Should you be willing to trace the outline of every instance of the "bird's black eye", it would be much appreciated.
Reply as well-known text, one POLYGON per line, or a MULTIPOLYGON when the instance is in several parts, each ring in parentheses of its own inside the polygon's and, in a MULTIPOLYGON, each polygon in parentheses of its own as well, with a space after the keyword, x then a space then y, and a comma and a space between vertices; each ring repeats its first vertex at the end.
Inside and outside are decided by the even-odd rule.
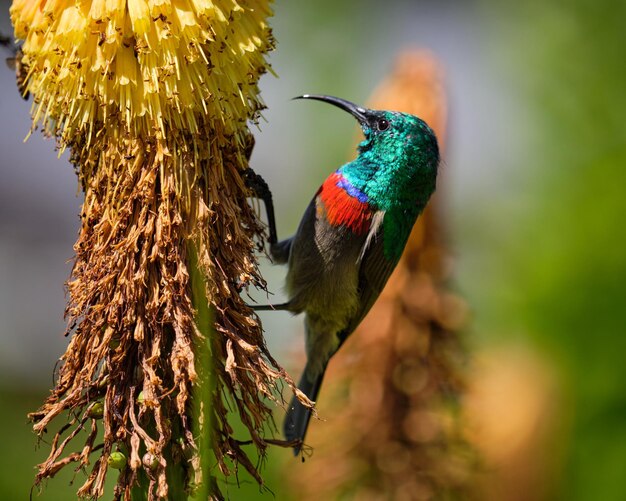
POLYGON ((389 122, 385 119, 379 119, 377 123, 377 127, 379 131, 383 131, 388 129, 390 126, 389 122))

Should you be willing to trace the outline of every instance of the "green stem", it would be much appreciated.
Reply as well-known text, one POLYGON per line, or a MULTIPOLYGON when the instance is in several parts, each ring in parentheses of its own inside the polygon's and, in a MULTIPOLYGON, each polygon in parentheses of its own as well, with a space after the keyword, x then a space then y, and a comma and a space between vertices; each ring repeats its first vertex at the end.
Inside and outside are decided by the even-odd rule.
POLYGON ((149 479, 145 472, 140 468, 138 472, 138 479, 137 484, 132 487, 131 493, 131 497, 132 501, 147 501, 148 497, 149 479))
POLYGON ((211 434, 213 427, 212 417, 214 388, 214 383, 211 347, 211 340, 213 336, 213 326, 212 317, 207 298, 204 275, 199 268, 196 249, 193 247, 189 249, 188 256, 192 297, 192 302, 196 311, 195 324, 203 336, 194 339, 195 366, 198 377, 193 393, 193 413, 194 435, 197 439, 202 477, 201 484, 197 487, 194 497, 199 500, 207 500, 214 494, 210 474, 210 469, 212 445, 211 434))
MULTIPOLYGON (((196 247, 190 247, 188 254, 188 261, 192 299, 192 303, 196 311, 195 324, 204 337, 194 336, 194 351, 198 378, 193 389, 192 401, 193 409, 192 414, 194 435, 197 439, 202 477, 201 484, 196 486, 193 499, 204 500, 210 499, 210 495, 214 494, 210 476, 212 413, 213 404, 212 399, 214 385, 210 341, 212 337, 212 318, 206 295, 204 276, 198 266, 196 247)), ((172 432, 173 442, 163 452, 167 465, 168 501, 184 501, 189 499, 188 478, 188 469, 184 464, 185 459, 181 457, 181 453, 177 448, 176 439, 183 436, 179 423, 174 423, 172 432)), ((138 474, 138 482, 131 492, 132 501, 147 501, 148 497, 149 478, 141 469, 138 474)))
MULTIPOLYGON (((167 464, 166 469, 166 473, 168 489, 167 501, 183 501, 187 500, 189 495, 187 486, 188 472, 189 469, 181 452, 178 448, 177 441, 177 437, 184 437, 179 423, 175 422, 172 426, 172 442, 163 449, 163 456, 167 464)), ((144 470, 141 467, 138 471, 138 479, 137 484, 131 489, 131 497, 132 501, 147 501, 149 491, 150 479, 144 470)), ((147 430, 150 434, 156 431, 153 423, 147 430)))
MULTIPOLYGON (((174 452, 174 447, 170 445, 164 449, 163 454, 164 458, 167 462, 166 473, 168 489, 168 501, 184 501, 188 499, 187 478, 187 469, 182 462, 180 452, 174 452)), ((138 474, 138 483, 132 488, 131 495, 132 501, 147 501, 150 480, 143 469, 139 469, 138 474)), ((172 432, 173 437, 183 436, 178 425, 172 432)))

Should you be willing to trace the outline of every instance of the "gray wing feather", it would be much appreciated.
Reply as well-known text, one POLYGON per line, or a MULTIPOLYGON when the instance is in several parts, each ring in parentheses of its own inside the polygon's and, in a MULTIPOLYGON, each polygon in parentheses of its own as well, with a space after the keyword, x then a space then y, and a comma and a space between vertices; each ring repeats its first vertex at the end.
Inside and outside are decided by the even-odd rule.
POLYGON ((353 332, 369 311, 379 296, 400 259, 389 260, 384 254, 384 246, 383 242, 384 234, 383 224, 384 212, 378 212, 374 217, 371 229, 362 251, 360 260, 359 277, 359 284, 360 306, 356 314, 352 319, 347 327, 340 335, 342 341, 353 332))

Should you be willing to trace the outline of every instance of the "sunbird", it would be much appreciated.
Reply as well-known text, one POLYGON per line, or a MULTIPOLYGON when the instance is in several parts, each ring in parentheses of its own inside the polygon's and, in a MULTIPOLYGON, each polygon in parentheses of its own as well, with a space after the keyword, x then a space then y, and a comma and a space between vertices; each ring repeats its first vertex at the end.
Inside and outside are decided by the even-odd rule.
MULTIPOLYGON (((424 209, 435 189, 439 160, 439 149, 435 134, 425 122, 413 115, 398 112, 366 109, 346 100, 332 96, 304 94, 293 99, 312 99, 326 102, 342 109, 354 116, 362 128, 364 139, 357 147, 358 157, 329 175, 315 194, 305 211, 295 235, 282 241, 277 241, 271 193, 260 177, 252 174, 251 186, 256 185, 257 195, 265 201, 269 223, 270 255, 275 263, 288 265, 285 288, 289 299, 285 304, 257 306, 256 309, 288 310, 294 314, 304 313, 307 361, 298 387, 311 401, 316 401, 329 360, 357 327, 377 299, 400 258, 416 219, 424 209)), ((284 424, 284 433, 287 440, 295 442, 294 455, 299 455, 312 413, 293 395, 284 424)))

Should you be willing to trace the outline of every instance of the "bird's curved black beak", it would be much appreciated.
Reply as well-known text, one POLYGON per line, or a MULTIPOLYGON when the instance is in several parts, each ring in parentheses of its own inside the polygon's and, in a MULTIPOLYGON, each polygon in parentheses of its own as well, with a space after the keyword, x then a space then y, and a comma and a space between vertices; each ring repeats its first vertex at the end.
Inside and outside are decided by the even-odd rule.
POLYGON ((295 97, 292 99, 312 99, 326 102, 342 109, 346 111, 355 117, 359 121, 361 125, 366 125, 368 122, 368 110, 349 101, 336 97, 332 96, 309 94, 304 94, 304 95, 295 97))

